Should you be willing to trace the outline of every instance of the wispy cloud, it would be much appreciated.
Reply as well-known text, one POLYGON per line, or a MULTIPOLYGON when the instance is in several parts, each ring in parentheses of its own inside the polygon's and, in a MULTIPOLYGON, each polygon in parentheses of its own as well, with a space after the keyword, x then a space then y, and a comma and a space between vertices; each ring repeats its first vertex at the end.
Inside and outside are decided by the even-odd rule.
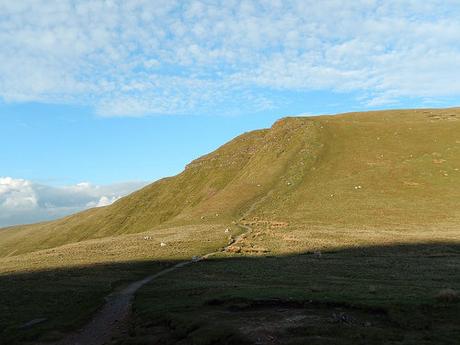
POLYGON ((84 182, 75 185, 55 187, 35 183, 31 181, 22 179, 17 179, 9 177, 0 177, 0 227, 11 225, 29 223, 58 218, 88 208, 105 206, 109 205, 123 196, 132 192, 137 189, 141 188, 146 183, 138 182, 130 182, 101 186, 94 185, 84 182))
POLYGON ((83 104, 92 106, 99 114, 107 116, 140 116, 148 114, 176 114, 246 111, 258 111, 278 106, 272 90, 355 92, 365 105, 396 103, 406 97, 435 99, 445 97, 459 96, 460 54, 460 2, 451 0, 399 1, 360 0, 347 2, 336 0, 315 1, 305 0, 279 1, 274 0, 244 1, 99 1, 44 0, 40 1, 0 1, 0 97, 7 102, 34 101, 83 104))

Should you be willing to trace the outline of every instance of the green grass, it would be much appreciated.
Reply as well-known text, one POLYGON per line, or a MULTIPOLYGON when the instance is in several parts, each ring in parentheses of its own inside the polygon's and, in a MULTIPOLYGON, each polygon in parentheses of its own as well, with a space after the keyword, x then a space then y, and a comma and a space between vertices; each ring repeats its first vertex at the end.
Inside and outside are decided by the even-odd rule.
MULTIPOLYGON (((193 226, 166 229, 159 231, 92 240, 27 254, 0 259, 0 339, 12 344, 30 339, 51 339, 60 337, 65 332, 76 329, 90 318, 96 309, 104 303, 104 297, 117 288, 166 268, 178 261, 190 260, 192 256, 208 253, 226 245, 228 238, 223 225, 193 226), (26 328, 20 328, 29 321, 44 318, 45 322, 26 328), (161 242, 167 243, 165 247, 160 246, 161 242), (152 239, 145 240, 146 236, 152 239)), ((235 227, 232 231, 235 236, 240 230, 235 227)))
POLYGON ((160 270, 168 266, 168 261, 150 263, 146 262, 88 266, 63 268, 33 272, 13 274, 6 276, 0 276, 0 344, 15 344, 24 341, 41 341, 58 339, 68 332, 77 329, 89 320, 91 316, 104 302, 104 297, 121 285, 160 270), (44 322, 28 327, 24 327, 29 321, 45 318, 44 322))
POLYGON ((359 248, 323 253, 320 259, 311 254, 249 258, 222 258, 200 263, 181 272, 176 272, 146 286, 138 293, 135 302, 135 310, 138 318, 132 338, 123 342, 135 341, 137 336, 145 337, 147 333, 166 344, 174 344, 181 338, 181 344, 214 343, 207 340, 209 330, 225 329, 222 340, 230 333, 252 344, 262 334, 270 335, 275 343, 362 344, 458 344, 460 337, 457 315, 460 310, 460 302, 442 303, 436 300, 437 292, 445 287, 460 290, 460 276, 457 271, 460 264, 460 246, 447 244, 415 245, 359 248), (342 322, 334 320, 334 314, 345 315, 351 321, 342 322), (297 321, 293 316, 305 316, 297 321), (176 327, 177 323, 191 327, 176 327))

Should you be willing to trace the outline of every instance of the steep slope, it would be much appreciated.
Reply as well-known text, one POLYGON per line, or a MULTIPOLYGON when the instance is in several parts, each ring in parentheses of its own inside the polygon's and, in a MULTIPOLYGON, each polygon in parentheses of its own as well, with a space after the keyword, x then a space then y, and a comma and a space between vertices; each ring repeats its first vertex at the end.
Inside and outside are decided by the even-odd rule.
POLYGON ((293 119, 277 123, 269 130, 254 131, 238 137, 217 150, 190 163, 182 173, 174 177, 162 179, 122 199, 108 207, 91 209, 56 221, 7 229, 0 233, 0 256, 13 255, 93 238, 97 238, 128 233, 142 232, 153 228, 189 224, 216 223, 227 224, 238 217, 253 201, 268 192, 272 185, 284 172, 293 156, 309 142, 313 145, 319 141, 316 135, 317 130, 314 122, 304 119, 293 119))
POLYGON ((307 151, 297 157, 296 166, 290 166, 291 174, 288 180, 280 182, 272 197, 259 205, 254 214, 260 217, 280 217, 290 221, 314 224, 330 224, 382 226, 395 226, 413 224, 437 224, 460 219, 460 111, 456 109, 440 110, 412 110, 358 113, 315 118, 320 123, 322 152, 317 163, 302 170, 298 165, 310 157, 307 151))
POLYGON ((460 222, 460 117, 460 109, 442 109, 438 110, 400 110, 313 117, 287 118, 278 121, 269 129, 247 133, 233 140, 212 153, 194 161, 179 175, 158 181, 108 207, 89 210, 57 221, 8 229, 0 232, 0 256, 13 255, 93 238, 140 232, 156 228, 190 224, 227 224, 244 216, 250 224, 289 224, 293 227, 329 226, 333 228, 422 226, 429 227, 438 223, 456 224, 460 222))

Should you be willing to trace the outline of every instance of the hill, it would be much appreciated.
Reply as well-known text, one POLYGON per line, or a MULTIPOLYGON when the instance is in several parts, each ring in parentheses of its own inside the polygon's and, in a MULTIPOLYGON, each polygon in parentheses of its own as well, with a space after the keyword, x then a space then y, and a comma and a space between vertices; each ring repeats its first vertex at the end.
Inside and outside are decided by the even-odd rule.
POLYGON ((113 344, 341 344, 459 344, 458 316, 460 309, 460 205, 460 109, 428 109, 424 110, 399 110, 281 119, 270 128, 243 134, 213 152, 190 163, 181 174, 160 180, 106 207, 92 209, 52 222, 7 228, 0 231, 0 343, 17 344, 69 344, 67 335, 87 323, 105 302, 117 304, 116 296, 125 296, 123 290, 154 274, 161 274, 140 289, 134 298, 129 330, 119 324, 108 325, 125 331, 113 344), (174 270, 170 269, 185 262, 190 265, 174 270), (214 253, 203 261, 196 258, 209 253, 214 253))
POLYGON ((365 229, 373 229, 372 238, 380 231, 380 237, 385 238, 384 230, 406 229, 405 237, 432 238, 431 228, 445 223, 446 232, 436 235, 448 240, 456 235, 448 230, 460 222, 460 209, 458 204, 460 190, 460 108, 450 109, 399 110, 357 113, 329 116, 286 118, 277 121, 271 128, 243 134, 213 152, 190 163, 181 174, 160 180, 106 207, 92 209, 55 221, 6 229, 0 232, 0 256, 11 256, 86 240, 182 225, 215 224, 228 225, 244 216, 247 223, 270 229, 289 224, 290 237, 284 233, 284 240, 280 242, 280 233, 268 233, 266 242, 273 242, 273 250, 281 249, 287 242, 305 250, 300 236, 307 228, 313 237, 324 236, 324 229, 340 228, 348 231, 335 245, 366 241, 365 229))

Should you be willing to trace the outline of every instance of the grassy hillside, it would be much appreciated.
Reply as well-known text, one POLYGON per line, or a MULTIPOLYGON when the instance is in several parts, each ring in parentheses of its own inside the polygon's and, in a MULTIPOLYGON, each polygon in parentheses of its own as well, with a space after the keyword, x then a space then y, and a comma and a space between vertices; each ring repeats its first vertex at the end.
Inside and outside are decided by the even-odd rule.
POLYGON ((299 154, 292 168, 292 176, 286 176, 285 188, 280 187, 270 200, 258 206, 259 214, 268 217, 285 217, 292 221, 307 222, 311 224, 388 225, 437 223, 441 221, 458 220, 460 210, 458 206, 460 174, 460 110, 419 111, 402 111, 359 113, 314 119, 320 124, 322 152, 317 162, 305 170, 300 169, 299 164, 310 157, 308 150, 299 154))
POLYGON ((111 206, 93 209, 52 222, 11 228, 0 232, 0 256, 9 256, 95 238, 141 232, 160 227, 205 223, 228 224, 245 214, 247 221, 267 227, 270 222, 286 222, 299 230, 328 227, 382 229, 436 225, 440 223, 457 225, 460 218, 458 203, 460 190, 460 109, 442 109, 438 110, 402 110, 344 114, 340 115, 280 119, 271 128, 243 134, 215 151, 190 163, 180 175, 160 180, 120 200, 111 206))
POLYGON ((458 344, 460 337, 458 326, 460 279, 460 109, 400 110, 280 119, 271 128, 243 134, 215 151, 190 163, 181 174, 158 181, 108 207, 92 209, 52 222, 8 228, 0 231, 0 341, 6 339, 9 344, 58 339, 83 324, 103 301, 104 296, 131 281, 160 270, 176 262, 221 249, 243 231, 247 231, 241 239, 213 257, 164 276, 141 289, 135 300, 133 327, 119 344, 376 344, 458 344), (36 325, 23 327, 33 320, 43 320, 36 325))

